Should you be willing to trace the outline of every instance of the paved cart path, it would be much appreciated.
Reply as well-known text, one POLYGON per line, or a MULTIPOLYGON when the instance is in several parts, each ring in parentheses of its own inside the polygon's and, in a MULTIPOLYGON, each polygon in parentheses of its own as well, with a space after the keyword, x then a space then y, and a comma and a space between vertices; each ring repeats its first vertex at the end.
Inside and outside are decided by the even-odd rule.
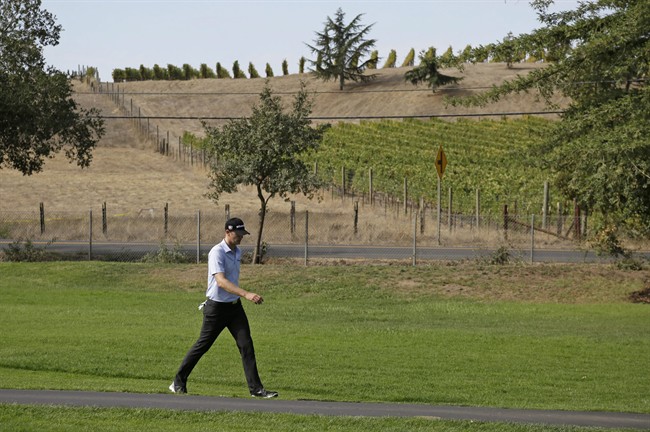
POLYGON ((0 403, 13 403, 27 405, 50 405, 169 409, 180 410, 206 410, 286 413, 306 415, 357 416, 382 417, 386 416, 399 417, 420 417, 436 419, 526 423, 614 428, 629 428, 650 430, 650 414, 603 412, 585 412, 550 410, 538 410, 440 406, 417 404, 370 403, 331 402, 275 399, 268 400, 186 395, 73 391, 0 389, 0 403))

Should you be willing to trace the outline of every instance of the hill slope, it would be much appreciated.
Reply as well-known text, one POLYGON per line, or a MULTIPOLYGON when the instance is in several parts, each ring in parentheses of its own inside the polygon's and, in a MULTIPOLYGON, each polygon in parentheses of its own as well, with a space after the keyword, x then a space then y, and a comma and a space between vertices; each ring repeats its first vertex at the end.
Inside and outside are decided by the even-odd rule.
MULTIPOLYGON (((47 209, 63 211, 86 211, 90 208, 99 209, 105 200, 114 212, 136 212, 142 208, 161 208, 167 201, 174 210, 189 211, 206 208, 215 209, 214 204, 206 198, 207 173, 204 169, 188 167, 153 152, 153 144, 140 138, 130 120, 106 119, 106 137, 98 143, 90 169, 83 170, 67 162, 62 155, 46 162, 44 172, 30 177, 4 169, 0 171, 1 211, 36 211, 40 202, 44 202, 47 209)), ((313 117, 390 116, 419 116, 478 113, 545 111, 544 104, 530 94, 514 96, 487 108, 444 108, 444 96, 470 94, 541 66, 536 64, 521 64, 509 69, 503 64, 468 65, 463 75, 464 79, 455 89, 444 89, 434 94, 427 87, 415 87, 404 81, 403 75, 407 68, 377 70, 378 78, 369 84, 350 83, 342 93, 334 82, 321 82, 308 75, 290 75, 269 79, 271 87, 288 101, 304 79, 309 91, 316 92, 313 117)), ((214 117, 236 117, 248 115, 265 83, 266 79, 227 80, 207 79, 178 82, 143 82, 118 84, 124 107, 131 109, 131 102, 143 116, 214 117)), ((199 120, 151 120, 149 130, 153 132, 157 126, 161 137, 169 131, 172 144, 186 131, 201 135, 203 130, 199 120)), ((120 116, 121 112, 107 95, 90 93, 89 88, 76 83, 76 97, 82 106, 100 108, 104 116, 120 116)), ((249 209, 257 208, 257 199, 252 192, 223 197, 220 204, 230 202, 249 209)), ((278 199, 274 208, 284 211, 287 204, 278 199)), ((330 205, 327 201, 323 204, 309 203, 311 210, 330 205)), ((103 84, 116 92, 118 85, 103 84)), ((456 71, 443 71, 448 74, 460 76, 456 71)))

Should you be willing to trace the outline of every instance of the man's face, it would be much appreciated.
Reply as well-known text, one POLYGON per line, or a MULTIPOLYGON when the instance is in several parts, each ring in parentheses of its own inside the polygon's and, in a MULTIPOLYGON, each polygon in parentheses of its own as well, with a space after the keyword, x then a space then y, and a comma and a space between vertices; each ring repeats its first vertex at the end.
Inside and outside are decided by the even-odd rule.
POLYGON ((237 231, 232 231, 226 230, 226 242, 230 245, 238 245, 240 244, 243 237, 243 235, 236 232, 237 231))

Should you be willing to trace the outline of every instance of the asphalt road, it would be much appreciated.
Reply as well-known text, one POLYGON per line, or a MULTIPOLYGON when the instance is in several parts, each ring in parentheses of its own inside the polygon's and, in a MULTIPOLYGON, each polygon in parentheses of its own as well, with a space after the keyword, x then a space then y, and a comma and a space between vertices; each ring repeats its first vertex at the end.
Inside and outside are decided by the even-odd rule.
POLYGON ((459 420, 468 420, 488 422, 507 422, 536 424, 581 426, 611 428, 628 428, 644 430, 650 430, 650 414, 602 412, 584 412, 549 410, 539 410, 438 406, 418 404, 362 403, 274 399, 270 400, 164 394, 146 394, 72 391, 0 389, 0 403, 28 405, 49 405, 168 409, 198 411, 229 411, 287 413, 305 415, 388 417, 419 417, 432 419, 459 420))
MULTIPOLYGON (((158 252, 161 243, 149 243, 93 242, 91 246, 87 241, 60 241, 48 245, 43 242, 33 242, 34 246, 45 247, 47 251, 69 255, 84 257, 91 255, 93 259, 112 257, 124 260, 136 260, 142 258, 145 254, 158 252)), ((391 259, 412 260, 414 247, 375 246, 367 245, 309 245, 307 249, 308 258, 387 260, 391 259)), ((415 255, 417 260, 459 260, 490 256, 494 253, 494 249, 479 249, 468 247, 427 247, 417 246, 415 255)), ((600 257, 592 251, 556 249, 535 249, 533 253, 532 260, 536 262, 560 262, 571 263, 605 261, 609 258, 600 257)), ((293 244, 274 244, 268 246, 267 256, 277 258, 297 258, 301 259, 305 257, 305 246, 293 244)), ((510 251, 516 258, 531 262, 531 250, 510 251)), ((197 244, 183 244, 178 247, 190 256, 196 256, 197 244)), ((203 244, 198 246, 200 256, 208 253, 213 244, 203 244)), ((0 239, 0 250, 13 242, 12 240, 0 239)), ((251 245, 242 245, 242 249, 245 253, 253 250, 251 245)), ((641 252, 638 257, 650 258, 650 252, 641 252)), ((177 246, 171 244, 170 248, 177 246)))

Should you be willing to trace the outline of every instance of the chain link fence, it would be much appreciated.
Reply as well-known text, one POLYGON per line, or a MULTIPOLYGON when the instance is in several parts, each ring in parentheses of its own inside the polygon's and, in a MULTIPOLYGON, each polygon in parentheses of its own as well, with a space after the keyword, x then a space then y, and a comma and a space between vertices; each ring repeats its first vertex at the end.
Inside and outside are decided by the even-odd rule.
MULTIPOLYGON (((417 264, 433 260, 459 260, 470 259, 575 262, 593 262, 605 259, 587 248, 587 243, 579 240, 588 234, 587 217, 498 214, 473 215, 438 212, 436 208, 395 205, 371 205, 363 202, 341 199, 339 210, 299 209, 286 213, 269 211, 264 222, 260 251, 263 260, 292 260, 307 264, 323 261, 363 261, 372 262, 393 261, 417 264)), ((211 247, 222 240, 225 220, 230 216, 242 217, 252 235, 241 243, 246 258, 251 259, 259 233, 259 215, 253 211, 239 211, 228 204, 221 209, 175 213, 166 206, 161 209, 144 209, 134 213, 110 214, 104 206, 101 211, 73 212, 48 211, 18 212, 0 211, 0 248, 5 259, 11 259, 11 254, 30 248, 51 259, 78 259, 124 261, 132 262, 152 260, 191 262, 204 262, 211 247)))

